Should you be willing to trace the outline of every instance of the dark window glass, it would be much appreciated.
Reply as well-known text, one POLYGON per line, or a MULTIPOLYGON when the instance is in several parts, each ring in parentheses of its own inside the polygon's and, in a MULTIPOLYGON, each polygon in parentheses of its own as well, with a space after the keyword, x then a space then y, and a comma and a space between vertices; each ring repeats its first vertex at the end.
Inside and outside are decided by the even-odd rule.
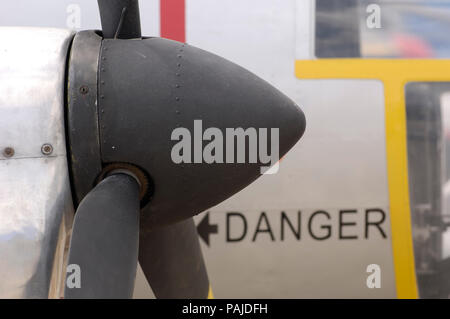
POLYGON ((386 0, 316 0, 315 55, 320 58, 353 58, 357 57, 368 58, 450 58, 450 38, 448 34, 450 30, 450 0, 404 0, 400 1, 386 0))
POLYGON ((407 134, 409 187, 415 263, 420 298, 450 298, 450 238, 449 234, 450 192, 450 83, 410 83, 405 88, 406 100, 407 134))

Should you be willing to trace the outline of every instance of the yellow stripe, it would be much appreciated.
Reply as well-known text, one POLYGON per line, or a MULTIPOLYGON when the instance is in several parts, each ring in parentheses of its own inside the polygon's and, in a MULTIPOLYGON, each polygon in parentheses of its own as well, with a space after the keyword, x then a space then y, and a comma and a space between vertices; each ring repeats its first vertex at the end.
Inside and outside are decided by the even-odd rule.
POLYGON ((209 288, 208 299, 214 299, 213 290, 212 292, 212 288, 210 285, 209 288))
POLYGON ((408 179, 405 96, 404 96, 405 84, 409 82, 427 82, 450 81, 450 60, 422 59, 413 60, 387 59, 319 59, 317 60, 297 60, 295 68, 296 77, 302 79, 378 79, 384 83, 387 163, 393 254, 397 293, 397 298, 418 298, 414 261, 414 256, 411 226, 408 179))

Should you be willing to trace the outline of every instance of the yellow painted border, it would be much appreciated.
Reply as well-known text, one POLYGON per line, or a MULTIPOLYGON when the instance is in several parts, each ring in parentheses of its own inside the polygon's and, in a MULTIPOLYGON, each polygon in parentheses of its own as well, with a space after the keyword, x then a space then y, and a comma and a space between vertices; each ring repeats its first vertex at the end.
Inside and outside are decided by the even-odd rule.
POLYGON ((401 59, 319 59, 317 60, 297 60, 295 64, 295 74, 300 79, 376 79, 382 81, 384 85, 385 106, 386 142, 388 180, 393 254, 397 294, 397 298, 418 298, 414 259, 410 212, 408 179, 406 121, 405 98, 404 93, 406 82, 429 82, 450 81, 450 60, 424 59, 405 60, 401 59))

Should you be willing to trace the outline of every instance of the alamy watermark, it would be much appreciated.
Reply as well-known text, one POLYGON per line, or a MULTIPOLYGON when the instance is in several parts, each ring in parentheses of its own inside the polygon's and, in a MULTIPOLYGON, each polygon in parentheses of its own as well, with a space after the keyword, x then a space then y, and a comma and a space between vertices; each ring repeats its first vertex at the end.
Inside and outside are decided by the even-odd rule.
POLYGON ((371 4, 366 7, 366 12, 368 15, 366 19, 366 24, 367 28, 372 29, 380 29, 381 27, 381 9, 380 5, 376 4, 371 4))
POLYGON ((81 269, 79 265, 75 264, 71 264, 67 266, 66 273, 67 273, 66 280, 66 286, 70 289, 74 289, 74 288, 78 289, 81 288, 81 269))
POLYGON ((186 163, 193 163, 197 164, 204 163, 210 164, 217 163, 260 163, 266 165, 260 168, 261 174, 274 174, 278 172, 279 168, 279 128, 245 128, 226 128, 224 132, 220 128, 210 127, 203 131, 203 124, 202 120, 194 120, 194 130, 192 134, 189 129, 181 127, 173 130, 171 136, 171 141, 179 141, 173 147, 171 153, 172 161, 177 164, 186 163), (270 143, 270 155, 269 152, 269 141, 270 143))
POLYGON ((371 264, 367 266, 366 271, 369 274, 366 281, 366 284, 369 289, 380 288, 381 288, 381 267, 377 264, 371 264))
POLYGON ((71 3, 73 4, 69 4, 66 8, 66 12, 67 16, 66 23, 67 28, 71 29, 72 30, 77 30, 81 28, 81 8, 79 4, 77 4, 71 3))

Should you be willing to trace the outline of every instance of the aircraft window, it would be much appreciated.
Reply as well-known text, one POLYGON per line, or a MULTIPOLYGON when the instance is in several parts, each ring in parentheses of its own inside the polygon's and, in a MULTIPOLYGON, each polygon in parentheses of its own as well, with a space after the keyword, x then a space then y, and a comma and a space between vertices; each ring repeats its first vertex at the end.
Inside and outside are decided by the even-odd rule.
POLYGON ((401 1, 383 0, 316 0, 316 15, 315 50, 317 58, 353 58, 357 57, 368 58, 446 58, 450 57, 450 38, 446 35, 450 29, 450 2, 446 0, 405 0, 401 1))
POLYGON ((450 83, 409 83, 405 88, 406 106, 409 187, 415 263, 419 293, 422 298, 450 298, 450 292, 450 83))

